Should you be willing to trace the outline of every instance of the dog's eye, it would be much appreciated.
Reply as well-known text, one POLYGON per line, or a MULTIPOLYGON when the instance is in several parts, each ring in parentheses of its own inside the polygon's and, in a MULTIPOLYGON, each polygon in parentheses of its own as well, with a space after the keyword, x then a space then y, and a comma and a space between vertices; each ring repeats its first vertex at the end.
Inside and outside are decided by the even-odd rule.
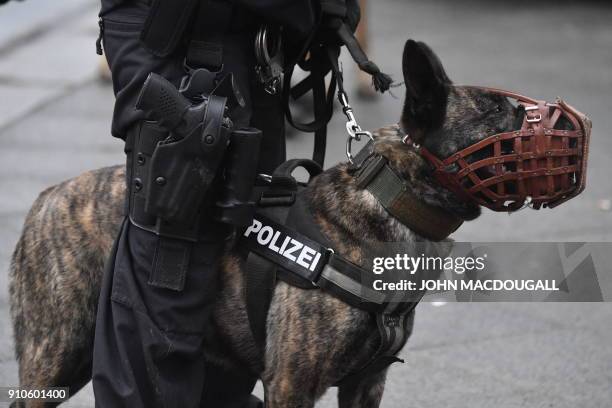
POLYGON ((496 105, 496 108, 495 106, 494 110, 496 113, 501 113, 503 111, 503 107, 500 105, 496 105))

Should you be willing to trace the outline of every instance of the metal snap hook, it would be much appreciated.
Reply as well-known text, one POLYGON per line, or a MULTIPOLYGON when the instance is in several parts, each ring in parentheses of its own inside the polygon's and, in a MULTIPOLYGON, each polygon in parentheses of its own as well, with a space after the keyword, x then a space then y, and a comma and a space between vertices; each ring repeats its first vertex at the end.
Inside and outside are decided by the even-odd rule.
POLYGON ((348 102, 348 98, 345 92, 339 90, 338 94, 338 98, 343 108, 343 112, 347 118, 346 126, 346 130, 349 136, 348 136, 346 144, 346 155, 350 163, 354 165, 354 158, 352 154, 352 140, 360 141, 362 136, 367 136, 370 140, 374 140, 373 136, 371 132, 362 130, 356 119, 352 108, 348 102))

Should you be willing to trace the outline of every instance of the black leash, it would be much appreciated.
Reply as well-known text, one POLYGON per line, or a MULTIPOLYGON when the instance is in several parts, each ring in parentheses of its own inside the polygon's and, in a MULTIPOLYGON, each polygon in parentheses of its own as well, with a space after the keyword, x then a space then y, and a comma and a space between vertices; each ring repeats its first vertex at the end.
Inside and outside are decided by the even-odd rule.
POLYGON ((326 89, 325 78, 331 70, 326 51, 323 47, 311 51, 311 59, 298 64, 303 70, 310 71, 310 75, 291 88, 291 79, 295 69, 294 65, 287 68, 284 77, 284 88, 283 101, 287 120, 291 126, 303 132, 314 133, 315 138, 314 143, 313 160, 323 167, 325 157, 327 134, 327 124, 331 119, 333 112, 334 95, 337 83, 337 74, 332 72, 329 85, 326 89), (295 121, 289 105, 289 97, 296 101, 310 91, 313 93, 314 120, 307 123, 302 123, 295 121))
POLYGON ((338 98, 349 121, 347 127, 350 137, 347 147, 347 155, 351 163, 350 144, 351 140, 360 140, 361 135, 366 135, 357 124, 352 112, 344 86, 342 73, 338 63, 341 45, 345 45, 353 59, 361 70, 372 76, 373 86, 378 92, 386 92, 393 82, 390 76, 380 71, 377 65, 368 59, 349 27, 340 17, 328 18, 324 23, 320 23, 318 30, 322 28, 328 32, 333 33, 334 38, 324 38, 314 37, 308 40, 315 45, 306 49, 298 59, 298 63, 290 64, 286 70, 284 80, 284 95, 283 99, 287 120, 293 127, 301 131, 315 134, 313 160, 323 167, 325 155, 327 135, 327 126, 333 114, 333 95, 338 88, 338 98), (295 121, 289 106, 289 97, 296 101, 310 91, 313 93, 314 120, 308 123, 299 123, 295 121), (291 81, 295 65, 310 72, 309 76, 291 88, 291 81), (326 89, 325 78, 331 71, 331 76, 329 85, 326 89))

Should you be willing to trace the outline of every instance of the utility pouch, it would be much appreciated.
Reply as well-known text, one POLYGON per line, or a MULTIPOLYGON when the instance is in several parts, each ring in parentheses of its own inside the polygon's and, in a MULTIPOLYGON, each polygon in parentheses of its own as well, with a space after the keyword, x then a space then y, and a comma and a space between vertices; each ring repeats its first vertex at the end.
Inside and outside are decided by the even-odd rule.
POLYGON ((219 221, 239 227, 245 227, 251 225, 255 209, 255 205, 251 198, 256 176, 262 132, 254 128, 243 128, 232 132, 230 144, 226 160, 224 164, 224 181, 220 200, 216 203, 219 213, 217 217, 219 221))

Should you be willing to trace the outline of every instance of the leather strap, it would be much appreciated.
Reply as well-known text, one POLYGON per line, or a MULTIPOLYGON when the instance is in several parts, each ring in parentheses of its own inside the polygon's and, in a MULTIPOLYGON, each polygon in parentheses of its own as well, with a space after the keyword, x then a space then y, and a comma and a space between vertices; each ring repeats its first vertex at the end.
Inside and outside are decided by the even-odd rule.
POLYGON ((300 66, 304 69, 310 71, 310 75, 291 89, 291 80, 294 69, 293 65, 287 68, 284 77, 283 103, 287 120, 291 126, 303 132, 313 132, 315 137, 314 143, 313 160, 323 167, 326 149, 327 129, 327 123, 332 119, 334 98, 337 82, 337 75, 333 71, 327 89, 325 79, 331 68, 326 48, 312 50, 311 59, 300 66), (314 113, 314 120, 308 123, 299 123, 294 120, 289 104, 289 98, 296 100, 303 96, 312 89, 314 113))

